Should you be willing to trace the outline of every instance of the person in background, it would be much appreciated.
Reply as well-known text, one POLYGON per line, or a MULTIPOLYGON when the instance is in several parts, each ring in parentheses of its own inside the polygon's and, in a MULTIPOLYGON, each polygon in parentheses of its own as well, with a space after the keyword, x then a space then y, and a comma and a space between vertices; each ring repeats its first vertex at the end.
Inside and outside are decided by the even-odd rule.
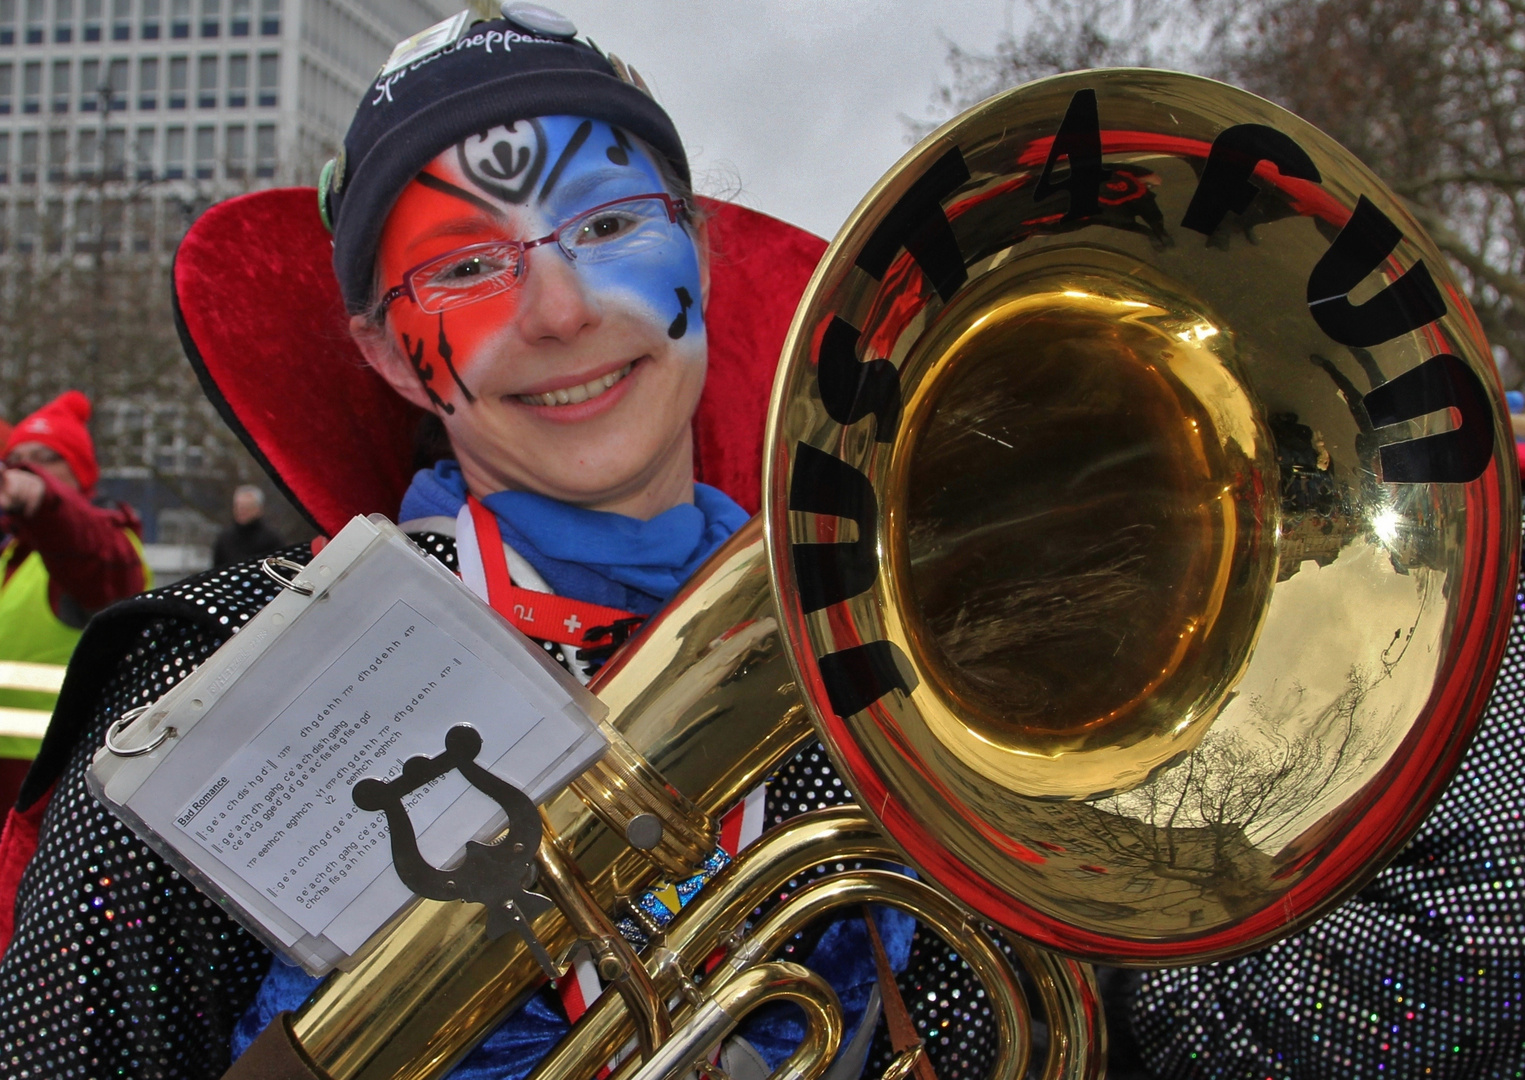
POLYGON ((284 540, 269 526, 264 517, 264 493, 258 486, 245 484, 235 488, 232 503, 233 522, 219 533, 213 548, 213 565, 218 567, 268 555, 284 546, 284 540))
MULTIPOLYGON (((149 586, 152 577, 142 552, 140 519, 124 504, 100 505, 94 502, 99 470, 87 424, 92 408, 84 395, 71 389, 15 425, 3 445, 4 472, 0 474, 0 508, 6 540, 0 552, 0 660, 66 664, 87 621, 96 612, 149 586)), ((24 702, 0 696, 0 705, 35 708, 49 706, 29 694, 24 702)))
MULTIPOLYGON (((71 389, 9 429, 3 444, 3 469, 0 473, 0 660, 66 665, 87 621, 97 611, 145 589, 152 581, 140 543, 141 523, 132 509, 122 504, 98 505, 92 502, 99 473, 92 441, 86 426, 92 409, 86 396, 71 389)), ((30 740, 0 737, 0 797, 7 807, 13 802, 19 779, 36 748, 30 740)), ((52 711, 56 696, 47 692, 0 688, 0 707, 52 711)))

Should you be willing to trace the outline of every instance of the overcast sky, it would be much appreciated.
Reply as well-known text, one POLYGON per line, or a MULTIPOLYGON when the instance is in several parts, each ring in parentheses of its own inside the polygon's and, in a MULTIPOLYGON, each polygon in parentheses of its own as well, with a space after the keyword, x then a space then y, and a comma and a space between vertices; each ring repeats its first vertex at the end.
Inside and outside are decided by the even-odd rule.
POLYGON ((688 148, 700 193, 738 192, 738 201, 830 237, 870 186, 909 149, 903 116, 927 119, 932 92, 946 77, 946 39, 978 50, 988 49, 1014 16, 1008 0, 754 0, 541 0, 571 18, 583 35, 637 67, 673 118, 688 148))

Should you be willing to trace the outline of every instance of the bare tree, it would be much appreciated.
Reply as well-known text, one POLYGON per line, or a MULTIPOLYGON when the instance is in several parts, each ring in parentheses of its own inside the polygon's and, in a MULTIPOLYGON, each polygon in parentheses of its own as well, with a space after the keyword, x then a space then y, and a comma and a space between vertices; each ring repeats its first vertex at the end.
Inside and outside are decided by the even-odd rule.
MULTIPOLYGON (((1152 0, 1037 0, 1025 31, 1000 38, 988 52, 949 44, 949 80, 933 93, 932 113, 940 118, 1007 87, 1041 76, 1088 67, 1130 65, 1174 67, 1222 79, 1266 96, 1316 124, 1357 154, 1405 199, 1450 259, 1492 342, 1507 384, 1525 385, 1525 4, 1518 0, 1201 0, 1172 4, 1152 0)), ((915 136, 931 125, 908 122, 915 136)))

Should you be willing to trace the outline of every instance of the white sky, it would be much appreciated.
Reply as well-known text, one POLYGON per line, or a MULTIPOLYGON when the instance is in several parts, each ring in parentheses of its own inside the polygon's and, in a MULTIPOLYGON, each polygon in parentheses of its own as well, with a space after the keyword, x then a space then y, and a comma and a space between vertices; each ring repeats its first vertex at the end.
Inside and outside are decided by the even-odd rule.
POLYGON ((700 193, 721 194, 830 238, 868 188, 909 149, 902 115, 926 120, 933 89, 946 79, 946 39, 976 50, 988 49, 1016 14, 1007 0, 760 0, 540 0, 573 20, 581 33, 636 67, 672 116, 687 146, 700 193))

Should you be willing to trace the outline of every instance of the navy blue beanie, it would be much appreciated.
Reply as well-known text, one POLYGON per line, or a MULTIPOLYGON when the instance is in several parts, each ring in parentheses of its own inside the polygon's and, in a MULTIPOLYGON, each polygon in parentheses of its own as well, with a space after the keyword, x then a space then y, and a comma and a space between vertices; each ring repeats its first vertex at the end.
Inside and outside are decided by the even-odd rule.
POLYGON ((571 39, 535 34, 501 19, 473 25, 452 44, 376 79, 360 104, 346 136, 343 150, 320 193, 333 227, 335 271, 349 312, 364 313, 371 300, 376 250, 388 213, 406 185, 439 153, 470 136, 512 121, 550 115, 582 116, 610 123, 642 139, 664 157, 685 184, 691 182, 685 150, 670 117, 645 91, 622 79, 611 61, 590 45, 571 39))

